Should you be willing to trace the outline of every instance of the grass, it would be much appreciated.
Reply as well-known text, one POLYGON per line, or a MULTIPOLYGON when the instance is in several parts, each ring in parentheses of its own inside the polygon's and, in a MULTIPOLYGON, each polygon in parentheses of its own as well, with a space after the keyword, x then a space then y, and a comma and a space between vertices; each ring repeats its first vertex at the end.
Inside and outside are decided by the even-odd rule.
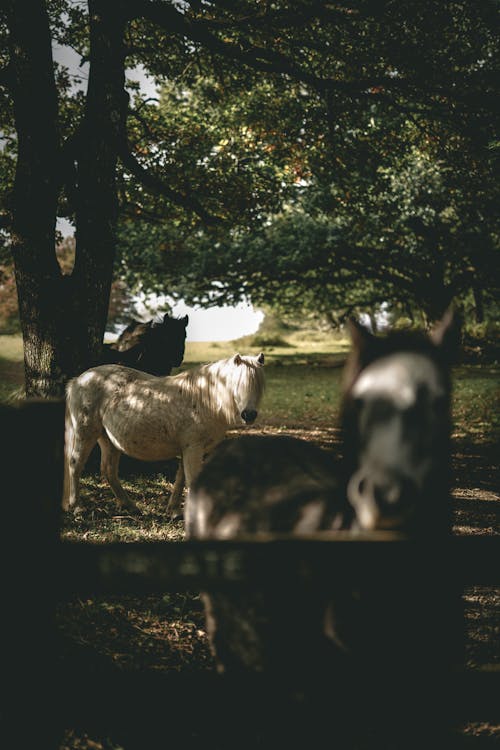
MULTIPOLYGON (((298 432, 301 436, 327 444, 334 445, 339 421, 341 365, 348 349, 348 342, 312 332, 310 336, 301 331, 286 335, 287 347, 266 347, 266 389, 255 429, 277 432, 298 432)), ((76 518, 68 514, 63 523, 63 535, 66 539, 93 542, 156 540, 178 540, 183 538, 182 524, 165 521, 164 509, 175 474, 175 462, 160 467, 143 464, 144 470, 142 476, 137 470, 129 477, 125 458, 120 472, 127 490, 136 502, 140 511, 138 515, 123 514, 113 500, 110 488, 97 476, 97 465, 84 477, 82 492, 85 502, 85 509, 82 515, 76 518)), ((500 367, 496 365, 463 365, 454 368, 454 389, 453 406, 454 428, 453 438, 462 445, 467 444, 494 446, 500 434, 498 402, 499 398, 500 367)), ((21 339, 17 336, 0 336, 0 401, 5 401, 19 393, 23 380, 21 339)), ((188 342, 183 367, 192 367, 197 363, 224 358, 237 352, 257 354, 260 349, 242 340, 234 342, 188 342)))
POLYGON ((453 376, 453 404, 454 438, 467 439, 476 442, 497 442, 500 435, 500 366, 476 365, 454 367, 453 376))
MULTIPOLYGON (((196 671, 213 668, 199 595, 195 592, 144 597, 110 596, 75 598, 59 606, 57 620, 62 639, 63 658, 71 659, 73 654, 92 661, 102 657, 124 670, 158 671, 167 670, 196 671)), ((326 442, 320 428, 327 430, 337 426, 339 419, 341 365, 350 346, 346 340, 302 331, 282 334, 262 348, 266 358, 266 389, 256 429, 294 433, 295 428, 311 440, 326 442)), ((120 473, 125 487, 137 504, 139 514, 123 513, 114 502, 110 488, 94 473, 88 472, 81 483, 85 504, 82 515, 64 514, 61 536, 66 540, 93 543, 147 541, 178 541, 184 538, 183 523, 165 521, 165 503, 175 475, 175 461, 167 464, 160 473, 151 470, 131 475, 124 460, 120 473)), ((500 433, 498 410, 500 365, 463 365, 454 368, 453 378, 454 388, 453 407, 455 450, 462 451, 457 465, 462 473, 459 479, 466 488, 490 487, 488 470, 480 444, 491 453, 500 433), (472 465, 472 453, 477 453, 477 468, 472 465)), ((17 336, 0 336, 0 401, 6 401, 22 388, 23 376, 21 339, 17 336)), ((227 357, 238 351, 243 354, 257 354, 261 349, 251 337, 244 340, 229 342, 191 342, 187 344, 183 368, 227 357)), ((491 533, 496 533, 495 495, 477 500, 479 489, 472 489, 472 499, 467 495, 457 501, 470 532, 471 504, 477 503, 478 529, 482 530, 491 515, 491 533)), ((68 731, 60 749, 116 748, 116 744, 100 739, 86 741, 79 732, 68 731)))
MULTIPOLYGON (((283 337, 285 345, 264 347, 266 362, 266 390, 261 408, 260 424, 283 428, 329 426, 338 422, 340 401, 340 382, 341 366, 349 349, 348 341, 315 331, 295 331, 283 337)), ((500 432, 499 402, 500 365, 462 365, 454 368, 453 414, 455 426, 455 437, 491 442, 497 439, 500 432)), ((0 340, 0 401, 7 401, 18 393, 23 381, 23 354, 20 336, 1 335, 0 340)), ((221 342, 187 342, 183 370, 200 363, 225 358, 237 352, 244 354, 258 354, 261 348, 251 344, 252 336, 237 341, 221 342)))
POLYGON ((342 360, 349 350, 350 345, 348 340, 314 332, 303 331, 273 339, 269 338, 265 340, 274 342, 266 344, 256 336, 248 336, 235 341, 221 342, 187 342, 183 366, 212 361, 228 357, 235 353, 256 355, 262 351, 265 355, 268 364, 315 364, 333 362, 342 360))
POLYGON ((0 402, 5 402, 16 396, 23 384, 24 377, 23 366, 23 353, 22 340, 20 335, 0 335, 0 402))
POLYGON ((155 541, 181 541, 185 535, 182 521, 165 521, 165 508, 171 490, 174 477, 173 473, 136 475, 131 479, 122 479, 122 484, 137 505, 139 513, 133 514, 121 511, 112 498, 109 487, 96 473, 88 474, 82 478, 81 492, 85 500, 84 510, 79 515, 65 514, 62 523, 62 537, 69 541, 86 541, 91 543, 155 541))

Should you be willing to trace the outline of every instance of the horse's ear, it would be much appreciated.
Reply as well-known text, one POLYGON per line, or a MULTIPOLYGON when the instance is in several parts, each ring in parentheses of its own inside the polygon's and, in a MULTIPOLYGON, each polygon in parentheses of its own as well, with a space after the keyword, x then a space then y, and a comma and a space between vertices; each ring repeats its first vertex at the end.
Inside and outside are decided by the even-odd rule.
POLYGON ((264 353, 262 352, 258 355, 257 360, 258 364, 262 366, 264 365, 265 360, 264 353))
POLYGON ((352 318, 349 318, 346 323, 353 345, 358 350, 363 350, 373 342, 375 338, 367 328, 352 318))
POLYGON ((454 308, 449 307, 444 314, 442 318, 436 325, 430 334, 430 338, 434 345, 446 351, 451 356, 455 353, 458 348, 460 340, 460 331, 461 325, 460 316, 454 308))
POLYGON ((242 359, 239 353, 236 353, 233 358, 233 362, 235 365, 239 365, 242 363, 242 359))
POLYGON ((166 323, 170 318, 170 317, 169 313, 165 313, 163 317, 163 322, 166 323))
POLYGON ((182 320, 184 324, 184 325, 186 328, 189 322, 189 318, 187 314, 186 314, 182 320))

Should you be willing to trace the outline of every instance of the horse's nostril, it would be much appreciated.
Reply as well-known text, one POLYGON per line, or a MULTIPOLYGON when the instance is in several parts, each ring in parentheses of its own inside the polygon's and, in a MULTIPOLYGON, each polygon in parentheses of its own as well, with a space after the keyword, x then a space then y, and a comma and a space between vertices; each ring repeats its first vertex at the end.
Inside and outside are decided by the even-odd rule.
POLYGON ((374 489, 374 499, 381 510, 381 512, 386 514, 407 512, 415 502, 418 490, 414 482, 404 478, 398 478, 388 482, 375 484, 374 489))
POLYGON ((391 484, 389 485, 375 485, 374 490, 374 498, 378 505, 383 507, 394 505, 399 502, 401 495, 401 486, 398 484, 391 484))
POLYGON ((255 420, 257 416, 257 411, 255 410, 242 410, 241 415, 242 419, 247 423, 252 423, 250 422, 256 421, 255 420))

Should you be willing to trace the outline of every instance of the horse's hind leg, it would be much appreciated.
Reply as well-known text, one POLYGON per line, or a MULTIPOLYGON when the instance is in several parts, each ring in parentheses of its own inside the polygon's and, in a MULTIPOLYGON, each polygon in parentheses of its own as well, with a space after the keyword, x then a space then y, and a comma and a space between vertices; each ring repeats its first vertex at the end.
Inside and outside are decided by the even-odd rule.
POLYGON ((78 508, 80 501, 80 476, 92 449, 97 441, 97 434, 85 434, 85 430, 75 430, 71 423, 71 418, 68 418, 66 426, 65 447, 65 470, 63 500, 62 504, 63 510, 68 510, 73 507, 78 508))
POLYGON ((107 479, 115 496, 121 505, 129 509, 136 509, 136 505, 121 484, 118 477, 118 469, 121 453, 111 442, 105 434, 99 437, 98 441, 101 451, 101 473, 103 477, 107 479))

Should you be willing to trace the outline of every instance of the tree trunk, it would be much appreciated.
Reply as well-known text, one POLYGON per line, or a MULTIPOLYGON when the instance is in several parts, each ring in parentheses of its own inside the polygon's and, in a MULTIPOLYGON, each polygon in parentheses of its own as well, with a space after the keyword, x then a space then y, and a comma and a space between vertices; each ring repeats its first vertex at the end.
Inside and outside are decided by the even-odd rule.
POLYGON ((43 0, 33 0, 29 3, 10 0, 7 11, 10 39, 10 64, 11 86, 18 139, 18 156, 12 202, 12 246, 24 348, 26 394, 30 396, 58 396, 63 394, 66 379, 97 363, 100 357, 109 301, 115 248, 115 230, 117 215, 117 196, 115 178, 117 155, 117 134, 124 126, 127 100, 124 90, 124 54, 122 42, 124 25, 114 4, 111 10, 100 0, 89 2, 91 34, 91 68, 84 121, 77 141, 79 145, 76 197, 77 244, 75 268, 70 277, 62 274, 55 253, 55 230, 62 161, 58 130, 58 111, 48 16, 43 0))
POLYGON ((12 201, 13 230, 12 235, 12 248, 24 345, 26 388, 27 395, 58 395, 61 390, 62 363, 57 355, 60 351, 59 322, 62 317, 56 303, 60 297, 61 274, 55 255, 55 232, 57 197, 57 174, 59 143, 57 127, 57 95, 54 77, 49 26, 45 5, 42 1, 28 3, 12 0, 6 8, 10 34, 10 75, 18 142, 18 155, 12 201))
POLYGON ((120 13, 118 4, 99 0, 89 0, 91 63, 84 121, 78 143, 77 175, 78 187, 76 206, 76 260, 72 278, 79 291, 79 339, 83 361, 94 364, 100 359, 109 303, 116 244, 116 227, 118 208, 116 173, 118 146, 124 133, 128 99, 125 89, 123 33, 126 19, 120 13))

